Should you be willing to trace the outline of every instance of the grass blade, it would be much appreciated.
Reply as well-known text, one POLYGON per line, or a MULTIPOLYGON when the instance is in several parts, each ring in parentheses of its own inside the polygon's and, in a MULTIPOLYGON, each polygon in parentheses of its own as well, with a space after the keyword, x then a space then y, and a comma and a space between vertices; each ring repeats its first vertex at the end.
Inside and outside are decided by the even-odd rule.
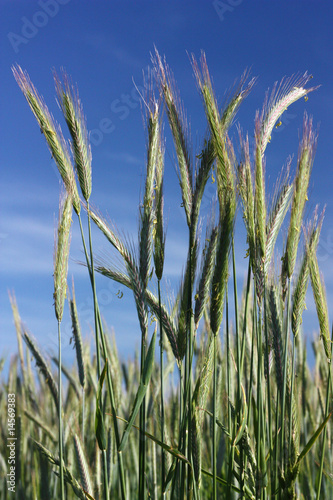
POLYGON ((132 427, 148 388, 149 383, 153 368, 155 348, 156 334, 156 329, 150 343, 147 354, 142 375, 137 393, 136 394, 134 403, 129 420, 123 434, 119 448, 119 452, 123 451, 125 447, 128 440, 130 431, 132 427))

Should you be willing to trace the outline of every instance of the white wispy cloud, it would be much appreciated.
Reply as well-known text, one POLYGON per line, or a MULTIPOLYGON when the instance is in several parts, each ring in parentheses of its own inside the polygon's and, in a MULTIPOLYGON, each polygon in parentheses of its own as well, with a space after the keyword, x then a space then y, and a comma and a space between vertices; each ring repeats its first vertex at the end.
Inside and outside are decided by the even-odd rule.
MULTIPOLYGON (((10 287, 10 277, 19 276, 53 275, 53 256, 55 236, 56 219, 55 216, 53 224, 48 220, 22 212, 21 215, 10 213, 4 216, 1 225, 1 229, 0 250, 1 254, 0 265, 0 271, 5 277, 10 287)), ((72 231, 71 251, 72 259, 69 264, 70 268, 75 266, 75 260, 83 257, 80 241, 80 237, 77 231, 72 231)), ((80 266, 76 266, 77 272, 84 272, 84 268, 80 266)))
POLYGON ((39 220, 23 214, 20 216, 11 214, 2 221, 2 231, 5 236, 1 242, 1 256, 0 269, 3 274, 15 274, 19 273, 38 274, 52 272, 53 263, 52 260, 52 253, 54 233, 52 226, 39 220), (51 250, 51 258, 47 251, 51 250))
MULTIPOLYGON (((28 208, 29 212, 37 208, 43 207, 44 209, 49 208, 55 209, 54 200, 57 200, 59 196, 59 188, 57 183, 54 183, 54 188, 45 189, 45 186, 39 185, 34 182, 34 183, 30 185, 22 182, 18 179, 15 179, 15 181, 10 183, 6 182, 2 182, 0 187, 1 203, 3 205, 2 218, 4 218, 4 212, 19 211, 23 209, 26 213, 28 208)), ((10 169, 7 165, 5 168, 10 169)))
POLYGON ((129 153, 125 152, 114 153, 107 151, 105 153, 105 158, 116 162, 124 163, 128 165, 134 165, 143 166, 145 162, 141 159, 129 153))

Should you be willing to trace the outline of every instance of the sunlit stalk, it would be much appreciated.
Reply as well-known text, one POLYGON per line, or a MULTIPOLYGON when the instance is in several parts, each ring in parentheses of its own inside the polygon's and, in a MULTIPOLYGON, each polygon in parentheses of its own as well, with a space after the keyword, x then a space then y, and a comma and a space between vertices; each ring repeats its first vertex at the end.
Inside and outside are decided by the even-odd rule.
MULTIPOLYGON (((164 443, 164 428, 165 424, 164 401, 164 374, 163 351, 164 347, 163 346, 163 331, 161 313, 161 298, 160 281, 158 278, 158 292, 159 310, 160 316, 159 320, 160 328, 160 379, 161 389, 160 387, 161 395, 161 442, 164 443)), ((161 499, 165 498, 164 486, 165 476, 165 453, 163 447, 161 450, 161 499)))
MULTIPOLYGON (((120 443, 120 437, 117 419, 116 416, 115 400, 114 395, 110 371, 109 365, 107 371, 108 392, 110 399, 115 435, 116 445, 118 450, 120 443)), ((81 217, 79 213, 78 215, 79 223, 82 243, 83 247, 90 279, 91 285, 93 288, 93 274, 91 264, 88 253, 83 230, 81 217)), ((122 454, 118 452, 117 455, 117 459, 119 472, 121 491, 121 496, 122 500, 126 500, 126 491, 124 470, 122 454)), ((107 350, 103 330, 97 299, 96 301, 97 310, 96 308, 99 330, 101 334, 101 339, 104 359, 107 359, 107 350)))
POLYGON ((212 449, 213 457, 213 499, 216 500, 217 498, 217 465, 216 430, 217 406, 216 408, 217 390, 217 344, 216 335, 214 335, 214 358, 213 381, 213 445, 212 449))
MULTIPOLYGON (((317 489, 317 493, 316 500, 319 500, 321 497, 321 488, 323 471, 326 445, 327 437, 327 425, 323 432, 323 438, 321 452, 321 457, 319 473, 317 489)), ((332 367, 332 362, 328 362, 328 377, 326 395, 325 414, 325 418, 327 418, 329 411, 330 400, 331 396, 332 384, 331 376, 332 372, 331 365, 332 367)), ((333 326, 332 324, 331 343, 331 358, 332 360, 333 348, 333 326)))
MULTIPOLYGON (((239 329, 238 297, 237 286, 236 263, 235 254, 234 237, 232 237, 232 252, 233 274, 234 299, 235 309, 235 321, 236 333, 237 371, 237 400, 236 404, 237 426, 239 423, 239 417, 241 413, 241 387, 242 365, 242 356, 240 340, 239 329)), ((240 452, 240 469, 239 473, 240 477, 240 482, 241 498, 243 497, 244 491, 244 463, 243 450, 241 447, 240 452)), ((246 314, 246 308, 245 311, 246 314)))
POLYGON ((62 391, 62 374, 61 372, 62 368, 61 345, 61 332, 60 325, 62 321, 58 320, 58 344, 59 348, 58 353, 58 359, 59 363, 58 372, 58 389, 59 393, 58 400, 58 405, 59 427, 59 449, 60 471, 60 478, 61 496, 61 500, 65 500, 64 480, 63 457, 63 432, 62 409, 62 401, 61 397, 62 391))
POLYGON ((283 386, 281 406, 281 422, 280 445, 280 458, 282 470, 285 464, 284 457, 285 428, 285 412, 286 402, 287 380, 287 375, 288 353, 289 330, 290 328, 290 316, 291 294, 291 279, 289 278, 287 283, 288 289, 288 294, 286 314, 287 314, 286 321, 285 341, 284 346, 284 356, 283 379, 283 386))

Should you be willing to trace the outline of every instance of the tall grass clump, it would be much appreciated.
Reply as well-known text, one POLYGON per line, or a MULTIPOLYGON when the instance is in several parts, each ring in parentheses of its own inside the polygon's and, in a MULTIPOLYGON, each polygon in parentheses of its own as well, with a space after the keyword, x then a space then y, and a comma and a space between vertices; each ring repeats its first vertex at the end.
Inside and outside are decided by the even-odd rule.
MULTIPOLYGON (((271 196, 267 192, 266 171, 270 168, 269 144, 286 108, 316 89, 307 86, 311 75, 292 76, 273 86, 255 117, 253 152, 250 147, 249 133, 232 129, 239 106, 249 95, 256 81, 245 72, 220 106, 214 90, 205 55, 190 58, 207 123, 207 135, 194 156, 189 124, 175 79, 165 59, 155 50, 142 104, 145 116, 147 154, 143 193, 139 204, 137 241, 125 237, 91 205, 92 187, 92 157, 89 134, 79 95, 66 73, 54 74, 58 102, 68 130, 68 141, 25 71, 18 66, 13 68, 14 76, 36 118, 61 175, 66 192, 57 230, 55 257, 54 296, 60 348, 53 367, 22 322, 14 294, 10 296, 18 342, 18 355, 11 359, 8 375, 1 378, 1 413, 5 414, 6 391, 17 395, 18 463, 16 498, 155 499, 261 499, 332 498, 332 336, 325 288, 316 253, 324 218, 317 207, 310 221, 306 219, 310 174, 314 167, 317 137, 312 118, 305 113, 294 174, 290 156, 271 196), (170 129, 180 189, 179 202, 184 211, 188 243, 186 259, 178 288, 172 295, 166 282, 166 234, 164 181, 166 140, 165 119, 170 129), (117 353, 115 337, 111 338, 99 310, 95 273, 131 289, 138 319, 140 347, 133 359, 125 362, 117 353), (73 284, 71 294, 66 286, 72 207, 77 217, 93 305, 95 342, 93 347, 83 340, 73 284), (317 313, 320 334, 312 343, 314 367, 311 371, 302 315, 311 286, 317 313), (61 355, 61 323, 66 297, 68 301, 77 362, 71 367, 63 365, 61 355), (237 292, 240 249, 234 244, 238 212, 243 216, 247 238, 247 274, 242 295, 237 292), (93 231, 102 231, 116 258, 107 259, 94 254, 93 231), (209 217, 203 218, 202 202, 208 181, 217 192, 209 217)), ((0 467, 6 471, 6 452, 1 450, 0 467)), ((8 497, 5 479, 0 484, 2 498, 8 497)), ((1 433, 6 436, 6 421, 1 418, 1 433)))

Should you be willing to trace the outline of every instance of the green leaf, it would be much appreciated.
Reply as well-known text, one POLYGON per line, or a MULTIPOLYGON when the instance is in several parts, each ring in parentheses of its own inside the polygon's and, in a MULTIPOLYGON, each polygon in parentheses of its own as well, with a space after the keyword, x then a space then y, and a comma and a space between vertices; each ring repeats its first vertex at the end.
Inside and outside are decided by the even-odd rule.
POLYGON ((153 368, 155 353, 155 352, 156 330, 155 330, 152 337, 148 350, 144 365, 142 380, 143 385, 148 386, 151 376, 153 368))
POLYGON ((152 337, 148 350, 144 365, 142 376, 135 399, 133 407, 130 418, 124 431, 120 445, 118 451, 121 452, 123 451, 126 445, 129 435, 129 433, 134 423, 136 417, 138 413, 148 388, 149 383, 153 368, 154 358, 155 352, 156 330, 152 337))
MULTIPOLYGON (((187 464, 191 466, 190 462, 188 460, 178 449, 168 445, 166 443, 162 442, 157 438, 151 434, 146 431, 144 431, 145 436, 147 437, 163 448, 166 451, 175 457, 183 461, 187 464)), ((118 419, 128 424, 130 422, 125 419, 121 417, 117 416, 117 420, 118 419)), ((136 429, 136 430, 140 430, 141 429, 137 426, 133 424, 132 427, 136 429)))
POLYGON ((105 450, 107 446, 107 441, 104 423, 104 419, 103 414, 101 410, 101 402, 102 390, 105 377, 107 370, 107 358, 101 375, 98 384, 97 392, 96 397, 96 404, 95 427, 95 432, 99 447, 101 450, 105 450))
POLYGON ((241 424, 238 430, 233 443, 234 446, 238 444, 243 435, 246 426, 248 409, 246 401, 246 398, 244 388, 242 384, 241 386, 243 398, 243 405, 244 409, 242 417, 241 424))
MULTIPOLYGON (((229 438, 229 439, 231 443, 231 435, 227 429, 221 421, 217 418, 216 419, 216 423, 221 429, 225 435, 229 438)), ((204 408, 201 408, 201 410, 208 414, 212 419, 213 417, 213 413, 208 410, 204 408)))
POLYGON ((328 421, 332 415, 332 411, 325 419, 322 423, 318 428, 317 430, 310 439, 298 457, 295 467, 297 467, 305 456, 310 450, 316 441, 328 422, 328 421))
POLYGON ((166 478, 164 484, 164 491, 167 491, 169 485, 173 479, 176 470, 176 466, 178 462, 175 458, 172 462, 172 463, 166 476, 166 478))
MULTIPOLYGON (((249 488, 245 486, 244 491, 245 496, 250 499, 254 499, 254 497, 249 488)), ((218 482, 225 486, 229 485, 228 484, 228 481, 218 476, 216 478, 218 482)), ((203 468, 201 468, 202 473, 211 478, 213 478, 213 474, 203 468)), ((231 484, 231 489, 239 494, 241 491, 238 487, 233 484, 231 484)))

